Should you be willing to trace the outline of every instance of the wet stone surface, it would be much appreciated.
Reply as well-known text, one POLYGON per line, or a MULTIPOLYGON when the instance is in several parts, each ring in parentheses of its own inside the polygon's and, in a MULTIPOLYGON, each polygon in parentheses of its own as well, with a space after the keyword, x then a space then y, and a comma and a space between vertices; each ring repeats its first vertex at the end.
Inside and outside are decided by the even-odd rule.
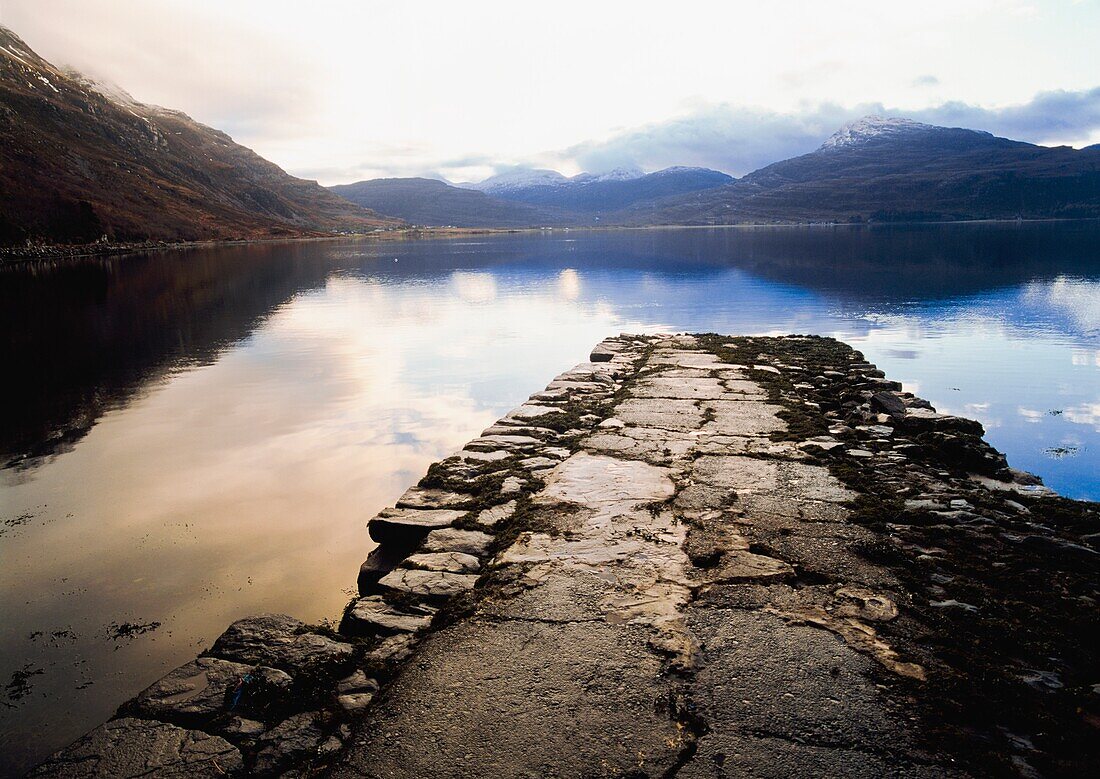
POLYGON ((830 338, 624 335, 606 340, 580 363, 447 459, 368 524, 375 542, 338 633, 273 614, 236 622, 204 657, 169 674, 122 708, 125 714, 46 762, 36 776, 324 775, 342 777, 819 777, 1082 776, 1100 762, 1097 506, 1059 499, 984 443, 978 423, 939 413, 888 380, 858 353, 830 338))

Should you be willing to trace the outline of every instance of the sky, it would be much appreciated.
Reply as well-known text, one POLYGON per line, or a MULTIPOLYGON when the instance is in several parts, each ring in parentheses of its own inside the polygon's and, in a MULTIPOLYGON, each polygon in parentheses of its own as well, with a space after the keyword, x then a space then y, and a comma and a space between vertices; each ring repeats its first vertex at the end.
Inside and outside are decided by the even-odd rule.
POLYGON ((296 175, 334 184, 384 176, 426 175, 456 181, 477 180, 515 166, 550 167, 569 175, 631 165, 649 171, 672 165, 699 165, 741 175, 769 163, 812 150, 844 123, 867 114, 905 116, 927 122, 975 128, 1035 143, 1085 146, 1100 140, 1100 0, 966 0, 797 2, 557 0, 553 3, 481 1, 257 0, 0 0, 0 23, 11 28, 44 58, 120 85, 142 101, 179 109, 220 130, 296 175))

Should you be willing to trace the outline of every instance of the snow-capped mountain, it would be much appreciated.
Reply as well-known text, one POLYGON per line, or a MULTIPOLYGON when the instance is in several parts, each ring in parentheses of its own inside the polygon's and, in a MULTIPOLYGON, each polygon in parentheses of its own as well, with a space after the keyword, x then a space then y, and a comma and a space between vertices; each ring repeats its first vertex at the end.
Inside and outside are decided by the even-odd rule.
POLYGON ((726 174, 703 168, 671 168, 647 174, 635 167, 615 169, 600 173, 583 173, 568 179, 555 171, 535 170, 513 171, 490 178, 475 187, 497 198, 593 217, 612 212, 643 200, 689 193, 726 184, 734 180, 726 174))
POLYGON ((640 168, 634 167, 618 167, 609 171, 600 173, 581 173, 569 179, 570 182, 578 184, 586 184, 613 181, 629 181, 643 177, 646 174, 640 168))
POLYGON ((861 222, 951 220, 986 218, 1100 217, 1100 149, 1039 146, 995 136, 987 132, 930 125, 908 119, 868 116, 842 127, 813 152, 768 165, 728 185, 678 197, 640 203, 616 218, 640 224, 720 224, 746 222, 861 222))
POLYGON ((896 142, 927 137, 931 135, 964 134, 990 139, 995 138, 990 133, 959 128, 949 128, 918 122, 907 118, 891 117, 887 118, 871 115, 856 120, 845 125, 831 136, 819 147, 819 151, 850 148, 876 142, 896 142))
POLYGON ((556 171, 547 169, 517 168, 497 174, 477 183, 466 183, 456 185, 462 188, 473 189, 492 194, 535 187, 550 186, 567 183, 570 179, 556 171))

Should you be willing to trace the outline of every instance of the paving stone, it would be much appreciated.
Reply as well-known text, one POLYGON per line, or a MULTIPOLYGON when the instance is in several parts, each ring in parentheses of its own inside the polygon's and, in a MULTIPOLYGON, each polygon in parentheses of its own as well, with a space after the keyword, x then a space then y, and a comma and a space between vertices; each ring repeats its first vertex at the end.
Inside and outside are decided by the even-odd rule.
POLYGON ((430 532, 421 547, 424 552, 446 552, 451 551, 464 553, 480 557, 485 555, 494 538, 490 535, 481 531, 447 528, 430 532))
POLYGON ((434 571, 443 571, 455 573, 477 573, 481 567, 479 559, 473 555, 452 551, 446 552, 434 552, 420 553, 411 555, 402 563, 402 567, 434 571))
POLYGON ((397 569, 380 580, 379 585, 383 588, 432 599, 441 599, 456 595, 473 588, 479 577, 471 574, 461 574, 438 571, 407 569, 397 569))

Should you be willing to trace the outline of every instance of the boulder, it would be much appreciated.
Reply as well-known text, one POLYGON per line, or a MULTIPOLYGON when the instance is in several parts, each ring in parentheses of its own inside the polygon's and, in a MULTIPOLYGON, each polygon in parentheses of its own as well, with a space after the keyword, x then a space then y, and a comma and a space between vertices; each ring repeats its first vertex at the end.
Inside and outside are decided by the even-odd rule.
POLYGON ((514 499, 506 503, 494 506, 484 510, 478 514, 476 520, 478 524, 489 526, 493 526, 502 521, 509 519, 514 513, 517 507, 517 503, 514 499))
POLYGON ((353 659, 355 651, 350 644, 308 631, 303 623, 286 615, 268 614, 238 620, 217 639, 209 654, 238 662, 267 666, 285 670, 296 676, 303 673, 309 675, 333 673, 353 659))
POLYGON ((341 693, 359 693, 366 692, 373 693, 378 691, 379 685, 375 679, 368 677, 363 670, 357 669, 356 671, 344 679, 340 680, 337 685, 337 691, 341 693))
POLYGON ((902 398, 893 392, 882 391, 874 393, 870 399, 871 407, 875 411, 888 414, 892 417, 899 418, 903 417, 906 412, 906 405, 902 398))
POLYGON ((127 706, 127 711, 148 718, 188 725, 199 726, 203 725, 225 709, 227 692, 233 689, 251 670, 251 666, 211 657, 201 657, 174 670, 142 691, 127 706))
POLYGON ((610 362, 616 356, 617 352, 603 344, 596 346, 590 354, 589 358, 590 362, 597 363, 610 362))
POLYGON ((373 699, 374 694, 369 692, 359 692, 342 694, 337 697, 337 703, 346 713, 351 714, 358 713, 367 707, 373 699))

